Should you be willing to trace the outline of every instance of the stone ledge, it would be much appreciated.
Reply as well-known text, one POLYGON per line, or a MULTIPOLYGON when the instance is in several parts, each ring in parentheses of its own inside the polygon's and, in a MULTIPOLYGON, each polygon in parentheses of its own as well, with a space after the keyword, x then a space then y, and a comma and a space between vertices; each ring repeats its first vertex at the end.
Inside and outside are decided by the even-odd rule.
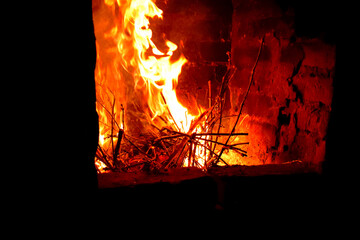
POLYGON ((205 177, 219 177, 242 176, 247 177, 275 175, 286 175, 312 173, 320 173, 320 170, 318 166, 314 166, 298 161, 288 162, 290 163, 276 164, 271 164, 252 166, 239 166, 217 167, 211 168, 206 172, 203 171, 197 168, 183 168, 169 169, 157 174, 147 174, 143 172, 138 173, 111 172, 98 174, 99 189, 107 188, 111 188, 140 185, 145 184, 167 183, 176 184, 188 180, 197 179, 205 177))

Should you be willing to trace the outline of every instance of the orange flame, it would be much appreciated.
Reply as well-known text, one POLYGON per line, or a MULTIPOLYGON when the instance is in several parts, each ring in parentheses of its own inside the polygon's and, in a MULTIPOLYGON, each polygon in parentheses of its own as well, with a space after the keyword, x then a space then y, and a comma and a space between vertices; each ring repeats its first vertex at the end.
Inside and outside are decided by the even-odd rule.
POLYGON ((95 71, 95 80, 97 84, 96 92, 97 96, 97 111, 99 115, 100 133, 99 145, 108 149, 110 143, 109 138, 117 135, 112 129, 126 129, 121 112, 120 104, 128 101, 126 94, 129 82, 133 82, 132 91, 141 92, 147 107, 145 113, 152 124, 156 125, 155 120, 158 116, 164 119, 179 131, 188 132, 192 121, 196 116, 189 114, 187 108, 181 105, 177 98, 175 90, 182 67, 187 61, 183 54, 177 59, 173 59, 173 54, 177 49, 177 45, 165 39, 165 45, 169 48, 165 51, 160 51, 152 40, 152 32, 149 19, 154 18, 162 19, 162 11, 150 0, 104 0, 102 7, 103 15, 98 19, 94 19, 95 28, 97 39, 97 63, 95 71), (105 43, 100 45, 100 41, 105 43))
POLYGON ((187 114, 187 109, 180 104, 177 99, 175 89, 178 79, 182 67, 187 61, 182 54, 178 60, 172 62, 170 59, 177 47, 174 43, 166 40, 166 44, 169 49, 166 53, 161 52, 156 46, 152 40, 152 32, 149 26, 150 25, 149 18, 157 17, 162 19, 162 11, 151 0, 133 0, 124 12, 123 27, 123 31, 118 34, 118 50, 121 54, 123 67, 130 72, 131 70, 135 80, 135 88, 145 91, 147 96, 147 103, 151 112, 152 121, 158 116, 165 115, 168 110, 173 117, 167 116, 169 122, 175 121, 179 131, 189 131, 190 123, 194 116, 187 114))
MULTIPOLYGON (((174 54, 178 47, 175 43, 165 39, 165 50, 160 50, 152 40, 152 31, 150 27, 150 19, 163 19, 163 11, 157 7, 152 0, 106 0, 99 6, 98 13, 93 15, 95 31, 97 52, 97 59, 95 73, 97 108, 99 119, 99 128, 100 132, 99 143, 101 149, 114 151, 114 141, 121 129, 126 131, 132 128, 131 121, 126 122, 124 118, 129 115, 123 113, 129 110, 126 103, 133 101, 132 97, 140 97, 139 103, 136 109, 139 115, 144 116, 149 123, 160 129, 165 125, 184 133, 190 134, 194 132, 211 131, 211 129, 205 129, 200 126, 190 129, 192 122, 198 117, 189 113, 187 108, 178 101, 176 93, 176 88, 182 67, 188 60, 181 54, 175 54, 181 56, 175 58, 174 54)), ((189 152, 190 157, 184 157, 183 166, 194 166, 202 168, 206 168, 210 153, 209 148, 204 147, 211 138, 207 136, 197 140, 199 144, 190 145, 189 152)), ((231 164, 238 164, 240 160, 232 161, 239 158, 239 154, 225 152, 222 157, 231 164)), ((106 167, 104 163, 97 161, 96 166, 100 171, 106 167)), ((236 138, 233 143, 241 140, 236 138)))
POLYGON ((153 121, 158 116, 162 116, 169 110, 171 115, 166 115, 168 121, 173 122, 177 126, 179 131, 188 131, 191 121, 196 117, 187 113, 187 109, 180 104, 177 99, 175 89, 178 79, 182 67, 187 61, 183 55, 175 61, 171 60, 172 55, 177 49, 177 45, 167 40, 166 45, 169 50, 165 53, 159 50, 151 39, 152 37, 152 31, 149 26, 150 25, 149 18, 153 18, 157 17, 162 19, 162 10, 157 7, 151 0, 142 0, 114 1, 106 0, 105 4, 113 8, 117 7, 121 12, 114 27, 106 34, 106 37, 111 37, 117 44, 118 57, 114 59, 123 66, 122 67, 134 77, 134 89, 144 91, 147 103, 150 110, 150 116, 153 121))

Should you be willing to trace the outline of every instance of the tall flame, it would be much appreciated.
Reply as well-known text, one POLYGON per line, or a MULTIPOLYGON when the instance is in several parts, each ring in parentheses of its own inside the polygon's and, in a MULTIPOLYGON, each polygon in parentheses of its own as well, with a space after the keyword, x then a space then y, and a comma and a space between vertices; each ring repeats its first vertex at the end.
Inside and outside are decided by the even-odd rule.
POLYGON ((158 116, 178 131, 189 132, 191 121, 197 117, 189 114, 187 108, 181 105, 177 98, 175 90, 182 67, 187 61, 183 54, 176 58, 172 56, 178 47, 172 41, 165 40, 166 50, 160 51, 152 40, 152 34, 149 18, 162 18, 163 11, 157 7, 153 1, 149 0, 104 0, 103 7, 108 14, 106 18, 95 21, 95 31, 103 31, 102 35, 97 34, 97 63, 95 73, 97 101, 97 111, 99 115, 100 133, 99 146, 110 145, 109 136, 115 136, 113 128, 123 129, 131 126, 124 126, 124 119, 122 105, 127 101, 131 101, 135 95, 128 93, 135 92, 142 98, 140 102, 142 106, 137 109, 154 125, 158 125, 160 121, 155 121, 158 116), (100 46, 99 41, 107 42, 100 46))
POLYGON ((173 121, 180 131, 188 132, 191 121, 196 117, 187 113, 187 109, 180 104, 177 98, 175 90, 179 76, 182 67, 187 61, 182 54, 178 60, 172 60, 173 53, 177 50, 177 45, 167 40, 166 39, 167 52, 163 52, 158 49, 152 40, 152 31, 150 28, 149 18, 158 18, 162 19, 162 10, 157 7, 151 0, 122 0, 114 1, 106 0, 105 4, 113 8, 119 8, 120 13, 114 27, 110 31, 106 37, 112 37, 117 44, 117 49, 119 57, 114 60, 119 62, 123 68, 133 76, 134 80, 134 88, 138 91, 143 91, 150 111, 150 116, 153 121, 158 116, 163 116, 169 110, 171 115, 165 116, 169 122, 173 121))
MULTIPOLYGON (((220 164, 237 164, 241 163, 239 156, 247 152, 237 147, 243 143, 239 137, 232 138, 228 145, 220 144, 220 136, 212 137, 214 124, 220 119, 217 129, 217 135, 222 127, 221 117, 213 117, 223 110, 219 105, 209 103, 209 110, 201 109, 202 114, 196 116, 189 113, 187 108, 178 101, 176 91, 179 76, 183 66, 187 61, 185 57, 179 53, 177 44, 165 39, 160 50, 151 38, 153 33, 150 27, 150 19, 163 19, 163 11, 156 6, 153 0, 103 0, 102 4, 96 6, 98 10, 93 14, 96 40, 97 58, 95 73, 97 107, 100 133, 96 164, 99 171, 108 166, 114 170, 123 158, 118 156, 122 134, 147 141, 145 132, 165 128, 175 130, 177 136, 188 136, 175 144, 174 150, 178 148, 181 152, 174 151, 170 156, 166 146, 161 146, 167 153, 168 159, 177 161, 182 156, 180 161, 176 162, 176 166, 195 166, 206 169, 217 159, 217 152, 224 152, 220 164), (240 153, 230 152, 229 149, 237 149, 240 153), (210 118, 203 117, 210 112, 210 118), (186 146, 185 154, 181 154, 186 146), (113 158, 108 162, 107 157, 113 158)), ((132 149, 127 149, 124 154, 131 154, 132 149)), ((164 161, 154 154, 156 160, 164 161)), ((238 126, 240 126, 247 116, 245 116, 238 126)), ((221 103, 221 97, 219 97, 217 103, 221 103)), ((148 151, 155 146, 150 145, 148 151)), ((124 160, 123 167, 127 164, 124 160)), ((134 145, 139 151, 143 151, 134 145)), ((209 87, 211 94, 211 83, 209 87)), ((127 141, 132 144, 128 138, 127 141)))

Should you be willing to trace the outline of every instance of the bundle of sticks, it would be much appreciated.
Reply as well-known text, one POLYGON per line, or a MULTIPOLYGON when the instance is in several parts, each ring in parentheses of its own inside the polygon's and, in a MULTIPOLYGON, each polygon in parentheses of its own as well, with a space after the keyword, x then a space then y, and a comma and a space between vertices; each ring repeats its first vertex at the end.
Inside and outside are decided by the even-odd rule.
MULTIPOLYGON (((154 125, 156 131, 153 131, 147 135, 143 139, 135 138, 127 134, 112 117, 113 121, 111 133, 109 137, 111 141, 111 145, 110 149, 104 149, 99 144, 96 154, 96 161, 100 161, 104 165, 106 169, 114 171, 144 171, 157 172, 169 168, 173 168, 186 166, 191 167, 198 167, 205 170, 218 164, 227 165, 229 164, 222 158, 224 151, 232 150, 243 156, 247 156, 247 151, 242 148, 243 144, 248 146, 249 142, 241 142, 237 141, 233 143, 235 138, 248 135, 248 133, 239 133, 235 132, 237 126, 241 115, 243 107, 253 81, 254 74, 260 55, 264 41, 263 36, 255 63, 250 74, 249 84, 239 108, 238 114, 232 117, 236 117, 230 132, 226 133, 221 131, 223 120, 228 116, 224 116, 225 93, 229 83, 234 76, 237 70, 229 61, 227 71, 223 77, 219 91, 213 104, 211 94, 211 81, 208 82, 209 90, 209 106, 207 110, 201 113, 199 117, 192 122, 189 130, 185 133, 174 127, 164 127, 160 129, 154 125)), ((122 106, 121 110, 122 122, 124 118, 124 110, 122 106)), ((114 112, 106 110, 110 115, 114 112)))

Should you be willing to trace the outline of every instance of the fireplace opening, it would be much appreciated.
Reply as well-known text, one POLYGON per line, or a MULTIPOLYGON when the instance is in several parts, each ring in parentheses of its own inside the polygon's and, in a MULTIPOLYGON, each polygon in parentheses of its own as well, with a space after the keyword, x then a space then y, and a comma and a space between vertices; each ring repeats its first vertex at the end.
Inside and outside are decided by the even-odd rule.
POLYGON ((124 176, 126 185, 134 181, 128 179, 129 174, 144 174, 158 180, 155 176, 178 172, 183 177, 185 172, 193 172, 197 177, 216 171, 217 167, 237 169, 238 173, 249 171, 255 166, 262 166, 262 174, 312 172, 320 173, 325 156, 327 129, 332 103, 335 62, 335 45, 327 31, 316 34, 313 24, 319 23, 310 15, 306 22, 297 2, 237 0, 219 1, 202 0, 192 1, 167 0, 149 1, 111 1, 93 0, 93 19, 96 39, 97 57, 95 73, 96 93, 96 109, 99 116, 99 142, 95 160, 100 182, 104 182, 124 176))
MULTIPOLYGON (((273 222, 282 232, 284 220, 298 229, 319 226, 318 216, 329 214, 339 219, 336 210, 349 213, 346 187, 351 186, 344 176, 354 176, 349 169, 356 169, 352 163, 356 159, 351 155, 356 148, 351 144, 355 125, 351 121, 355 112, 351 80, 355 79, 350 70, 355 69, 344 53, 344 45, 333 40, 338 5, 329 6, 330 1, 232 0, 226 1, 204 0, 158 0, 154 3, 162 12, 162 17, 148 17, 149 27, 141 30, 152 34, 151 50, 139 55, 148 59, 165 60, 170 58, 170 63, 176 63, 183 57, 187 60, 182 66, 175 89, 177 101, 193 116, 197 117, 216 105, 223 79, 230 79, 224 91, 222 124, 215 122, 212 130, 200 130, 189 133, 173 126, 161 132, 163 126, 172 120, 167 109, 157 115, 150 111, 146 92, 139 91, 146 83, 139 80, 137 89, 114 82, 113 90, 100 87, 98 75, 105 76, 104 82, 124 75, 134 82, 135 65, 128 65, 126 71, 121 61, 113 63, 114 57, 119 57, 118 44, 114 40, 119 30, 114 27, 114 16, 121 16, 121 8, 115 4, 128 1, 94 0, 87 3, 75 1, 71 4, 56 4, 44 12, 47 18, 38 17, 39 22, 49 19, 53 26, 39 29, 42 35, 25 47, 38 51, 37 45, 45 46, 46 56, 39 61, 32 59, 24 63, 36 71, 24 72, 27 80, 32 75, 44 80, 42 88, 38 88, 46 96, 28 91, 37 101, 23 101, 31 105, 30 112, 20 111, 23 117, 31 117, 41 110, 43 118, 34 118, 30 125, 18 124, 19 129, 33 130, 31 134, 18 134, 17 150, 24 148, 29 156, 26 161, 37 169, 23 168, 30 176, 37 176, 36 182, 30 182, 31 177, 22 180, 17 169, 9 168, 12 177, 21 181, 14 190, 25 194, 24 203, 38 213, 38 205, 51 214, 54 207, 59 212, 71 205, 66 211, 66 218, 54 217, 68 221, 80 205, 87 213, 100 215, 93 223, 118 223, 109 219, 123 220, 136 226, 140 223, 156 222, 160 234, 164 228, 157 219, 168 214, 184 222, 176 225, 169 221, 177 230, 197 228, 199 223, 190 218, 182 218, 176 213, 214 213, 227 212, 258 227, 273 222), (244 99, 244 104, 234 132, 248 134, 231 137, 221 157, 229 166, 220 160, 214 164, 228 136, 203 136, 195 134, 208 133, 218 133, 231 134, 244 99), (206 169, 196 154, 202 140, 210 145, 211 138, 217 142, 212 156, 206 150, 206 169), (177 143, 186 149, 173 165, 166 165, 177 143), (101 149, 109 162, 96 162, 100 151, 97 145, 102 141, 107 144, 101 149), (96 90, 104 90, 103 98, 96 102, 96 90), (136 104, 141 104, 143 116, 131 116, 138 114, 136 104), (102 62, 102 72, 98 71, 97 54, 102 62), (130 95, 134 96, 128 103, 120 98, 130 95), (242 154, 229 147, 238 147, 247 152, 242 154), (23 192, 23 186, 30 186, 30 192, 23 192), (283 212, 292 218, 278 218, 283 212), (123 214, 136 217, 132 222, 123 214), (144 218, 136 213, 149 213, 144 218), (126 93, 118 95, 114 88, 126 93), (325 172, 335 178, 323 177, 325 172), (37 103, 52 103, 48 107, 37 103), (154 131, 141 131, 142 127, 154 131), (298 219, 298 224, 288 220, 298 219), (35 198, 39 191, 41 199, 35 198), (107 123, 101 115, 107 116, 107 123), (191 155, 191 161, 184 161, 191 155), (148 116, 155 126, 149 123, 148 116), (124 131, 120 139, 119 132, 124 131), (32 205, 33 198, 37 205, 32 205)), ((348 43, 354 30, 335 36, 343 39, 350 51, 356 46, 348 43)), ((95 228, 102 232, 120 229, 121 225, 115 227, 95 228)), ((207 225, 204 231, 223 223, 221 219, 207 225)), ((133 41, 129 30, 124 36, 126 40, 133 41)), ((168 86, 161 79, 155 82, 160 86, 168 86)), ((160 103, 169 102, 160 94, 160 103)), ((225 231, 230 227, 218 228, 225 231)), ((41 82, 35 79, 29 83, 41 82)), ((37 56, 35 52, 28 57, 37 56)))

